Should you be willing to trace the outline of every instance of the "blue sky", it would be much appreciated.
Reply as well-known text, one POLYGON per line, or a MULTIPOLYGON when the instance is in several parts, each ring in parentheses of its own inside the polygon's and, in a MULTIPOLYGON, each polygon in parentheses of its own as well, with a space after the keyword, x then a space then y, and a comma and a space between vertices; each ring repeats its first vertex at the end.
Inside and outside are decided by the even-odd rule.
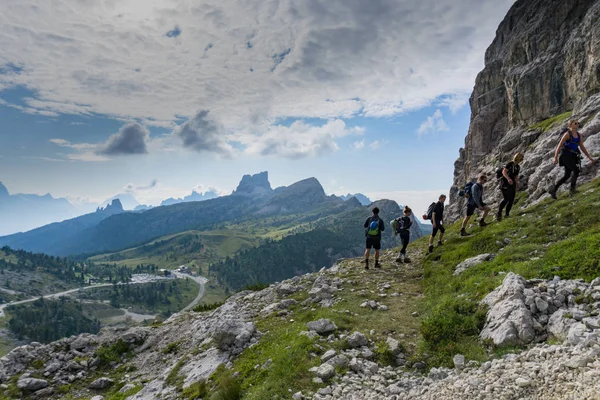
POLYGON ((470 113, 467 102, 477 72, 482 69, 484 52, 512 1, 379 1, 315 1, 300 3, 273 0, 264 2, 159 0, 85 3, 74 5, 65 0, 51 6, 40 0, 24 4, 17 0, 5 0, 0 8, 0 61, 0 179, 12 193, 49 193, 76 201, 100 202, 114 194, 128 192, 144 204, 156 204, 168 197, 176 197, 212 187, 226 194, 235 188, 242 175, 268 170, 273 188, 313 176, 319 179, 328 193, 362 192, 374 198, 387 197, 422 209, 439 191, 447 191, 452 182, 453 164, 467 132, 470 113))

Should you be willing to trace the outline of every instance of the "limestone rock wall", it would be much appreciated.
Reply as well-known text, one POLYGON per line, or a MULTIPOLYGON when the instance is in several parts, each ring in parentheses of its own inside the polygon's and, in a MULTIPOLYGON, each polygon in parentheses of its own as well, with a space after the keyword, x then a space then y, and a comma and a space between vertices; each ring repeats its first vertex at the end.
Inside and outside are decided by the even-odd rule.
MULTIPOLYGON (((600 0, 517 0, 499 27, 494 40, 486 52, 484 70, 479 73, 470 100, 472 114, 468 133, 455 165, 453 185, 450 190, 450 203, 447 214, 449 220, 455 220, 464 213, 464 199, 458 197, 458 191, 466 182, 482 172, 490 173, 510 160, 515 152, 520 151, 526 153, 520 188, 529 192, 533 201, 541 197, 560 172, 552 162, 552 153, 559 139, 559 134, 566 126, 566 120, 554 125, 546 131, 530 128, 537 123, 569 111, 573 111, 573 116, 585 122, 583 133, 587 135, 585 144, 594 157, 600 157, 600 140, 597 136, 600 126, 600 0)), ((584 169, 581 180, 586 181, 598 176, 598 167, 584 169)), ((500 191, 487 187, 487 198, 498 200, 500 191)), ((496 182, 493 178, 487 186, 496 182)))

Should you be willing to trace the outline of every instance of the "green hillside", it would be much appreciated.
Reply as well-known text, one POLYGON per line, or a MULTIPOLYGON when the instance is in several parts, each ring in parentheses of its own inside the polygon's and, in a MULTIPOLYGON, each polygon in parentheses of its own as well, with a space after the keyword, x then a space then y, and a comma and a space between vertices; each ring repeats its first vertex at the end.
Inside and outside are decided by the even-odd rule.
MULTIPOLYGON (((600 275, 600 214, 591 211, 600 203, 600 179, 580 188, 581 193, 572 199, 562 194, 557 201, 548 200, 523 210, 514 210, 512 218, 492 223, 485 228, 471 227, 472 235, 466 238, 459 237, 460 222, 448 227, 445 244, 426 256, 427 238, 423 238, 410 245, 408 251, 414 263, 400 266, 393 262, 397 250, 384 252, 382 257, 383 269, 365 272, 358 258, 341 261, 337 276, 345 280, 343 290, 336 293, 337 302, 330 308, 293 306, 288 309, 293 319, 272 316, 257 320, 259 330, 267 332, 266 338, 243 353, 233 364, 233 370, 239 374, 236 381, 227 380, 232 370, 219 369, 207 384, 209 390, 222 392, 233 386, 238 387, 247 399, 286 398, 289 390, 317 390, 320 386, 313 383, 309 368, 320 364, 318 357, 309 357, 311 353, 319 355, 330 349, 341 350, 338 342, 316 344, 298 333, 306 328, 304 323, 322 318, 332 319, 341 330, 362 332, 379 345, 376 360, 380 365, 395 364, 385 346, 386 336, 400 337, 408 368, 421 361, 427 368, 453 365, 452 356, 462 353, 467 359, 483 361, 504 353, 520 350, 495 348, 479 341, 478 336, 484 322, 486 310, 478 305, 479 301, 501 283, 506 273, 512 271, 528 278, 582 278, 588 281, 600 275), (494 260, 474 267, 458 276, 453 275, 454 267, 463 260, 487 252, 499 254, 494 260), (390 309, 384 312, 359 307, 362 301, 374 298, 386 282, 390 286, 386 293, 398 292, 401 296, 380 299, 390 309), (271 358, 273 366, 267 371, 253 366, 265 364, 271 358)), ((307 298, 307 292, 298 292, 291 297, 301 302, 307 298)), ((523 203, 525 195, 519 196, 523 203)))

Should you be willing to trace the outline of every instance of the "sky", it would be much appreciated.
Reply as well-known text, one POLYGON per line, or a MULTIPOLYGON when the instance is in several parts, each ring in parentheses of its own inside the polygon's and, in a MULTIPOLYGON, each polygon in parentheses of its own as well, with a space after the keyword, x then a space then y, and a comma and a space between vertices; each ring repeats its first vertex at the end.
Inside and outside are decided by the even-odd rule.
POLYGON ((452 185, 453 165, 467 132, 470 115, 468 99, 478 72, 483 68, 485 51, 513 0, 300 0, 29 0, 1 0, 0 5, 0 179, 12 193, 48 193, 74 202, 101 202, 118 193, 132 194, 141 204, 157 205, 164 199, 212 189, 224 195, 234 190, 242 175, 268 171, 272 187, 287 186, 304 178, 317 177, 328 194, 365 193, 373 199, 390 198, 420 211, 452 185))

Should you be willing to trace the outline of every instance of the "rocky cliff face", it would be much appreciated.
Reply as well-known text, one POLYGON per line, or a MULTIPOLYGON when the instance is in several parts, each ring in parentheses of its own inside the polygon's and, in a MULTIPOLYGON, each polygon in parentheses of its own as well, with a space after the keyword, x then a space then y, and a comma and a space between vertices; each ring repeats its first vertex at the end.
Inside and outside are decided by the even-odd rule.
POLYGON ((257 174, 251 175, 244 175, 237 188, 233 193, 235 195, 259 195, 269 193, 273 191, 268 180, 268 174, 267 170, 257 174))
MULTIPOLYGON (((495 39, 485 54, 485 69, 478 75, 470 101, 472 113, 470 127, 458 159, 455 163, 454 180, 450 193, 449 219, 456 220, 464 211, 464 199, 458 197, 458 189, 481 172, 490 173, 512 159, 513 154, 518 151, 525 153, 520 188, 530 193, 530 201, 538 200, 561 172, 559 167, 553 164, 552 153, 570 116, 584 122, 582 132, 586 139, 585 144, 593 157, 600 157, 600 27, 600 1, 584 0, 519 0, 513 6, 499 27, 495 39)), ((586 181, 599 175, 598 166, 590 167, 585 160, 581 180, 586 181)), ((497 190, 487 189, 488 198, 498 199, 500 195, 497 190)))

